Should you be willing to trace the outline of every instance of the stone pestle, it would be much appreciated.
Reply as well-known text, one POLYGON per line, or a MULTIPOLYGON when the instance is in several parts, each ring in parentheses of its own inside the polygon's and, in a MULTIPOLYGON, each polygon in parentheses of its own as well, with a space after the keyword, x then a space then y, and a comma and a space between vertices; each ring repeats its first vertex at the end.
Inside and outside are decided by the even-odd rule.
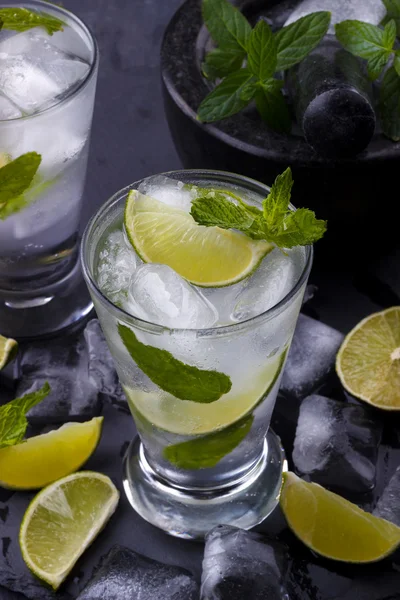
POLYGON ((304 0, 296 8, 286 21, 285 26, 301 17, 320 10, 329 10, 332 14, 330 27, 327 34, 318 47, 313 51, 298 65, 289 70, 286 76, 286 87, 295 112, 297 121, 301 128, 307 141, 319 155, 333 159, 351 157, 363 151, 368 145, 374 133, 376 122, 376 117, 372 100, 372 86, 366 74, 365 66, 362 61, 344 50, 334 35, 334 24, 347 19, 357 19, 378 25, 386 13, 382 0, 339 0, 335 2, 328 0, 304 0))

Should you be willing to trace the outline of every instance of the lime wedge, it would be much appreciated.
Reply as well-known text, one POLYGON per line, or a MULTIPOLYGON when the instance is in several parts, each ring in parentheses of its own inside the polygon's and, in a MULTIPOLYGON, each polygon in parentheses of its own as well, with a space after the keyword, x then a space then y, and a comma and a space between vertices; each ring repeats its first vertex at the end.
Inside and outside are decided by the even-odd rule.
POLYGON ((373 314, 363 320, 346 336, 338 353, 336 363, 336 369, 341 382, 348 392, 360 399, 376 407, 387 410, 400 410, 400 307, 393 307, 381 312, 373 314))
POLYGON ((98 417, 84 423, 67 423, 57 430, 27 439, 24 443, 18 444, 0 449, 0 486, 15 489, 39 489, 67 475, 76 471, 85 463, 95 450, 100 439, 103 421, 103 417, 98 417))
POLYGON ((45 488, 35 496, 24 515, 20 530, 19 542, 23 558, 29 569, 38 577, 49 584, 56 590, 65 579, 81 555, 102 529, 115 511, 119 498, 119 492, 108 477, 99 473, 87 471, 73 474, 56 482, 45 488))
POLYGON ((241 233, 216 227, 207 227, 198 225, 190 214, 180 209, 169 206, 133 189, 128 196, 125 212, 125 228, 131 243, 144 262, 166 264, 187 280, 197 285, 205 287, 220 287, 233 284, 250 275, 257 267, 264 256, 274 247, 266 241, 255 241, 241 233))
POLYGON ((15 340, 11 338, 7 338, 0 335, 0 370, 4 368, 15 356, 18 350, 18 344, 15 340))
POLYGON ((289 526, 298 538, 313 551, 321 555, 334 560, 355 563, 366 563, 378 561, 390 554, 400 545, 400 528, 389 522, 365 512, 354 504, 314 483, 307 483, 292 473, 283 473, 283 486, 280 498, 280 504, 289 526))
POLYGON ((208 404, 182 400, 164 391, 146 392, 141 390, 125 387, 125 392, 134 418, 137 413, 150 423, 163 430, 180 435, 201 435, 217 431, 233 424, 252 411, 255 407, 268 393, 279 377, 285 360, 286 350, 280 355, 275 356, 257 375, 246 381, 246 385, 239 391, 235 385, 229 393, 225 394, 218 400, 208 404))

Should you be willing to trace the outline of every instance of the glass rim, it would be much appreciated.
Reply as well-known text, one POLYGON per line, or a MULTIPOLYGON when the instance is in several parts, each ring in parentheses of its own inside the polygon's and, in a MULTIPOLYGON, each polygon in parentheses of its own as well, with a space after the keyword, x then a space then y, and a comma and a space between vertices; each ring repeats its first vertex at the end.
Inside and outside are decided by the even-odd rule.
POLYGON ((18 8, 24 8, 29 6, 46 8, 48 13, 48 10, 65 15, 79 27, 86 35, 90 43, 90 49, 93 53, 93 55, 88 72, 79 84, 69 93, 63 98, 51 105, 30 115, 24 115, 10 119, 0 119, 0 124, 5 123, 12 123, 26 121, 39 117, 56 109, 79 94, 93 78, 97 68, 99 60, 99 50, 96 38, 92 32, 90 27, 79 17, 74 13, 63 7, 50 3, 45 0, 23 0, 19 2, 15 0, 12 3, 8 0, 1 8, 13 7, 18 8))
MULTIPOLYGON (((80 256, 83 274, 89 289, 93 291, 101 303, 109 309, 125 322, 129 320, 141 327, 146 329, 150 326, 152 332, 157 333, 169 332, 175 334, 179 334, 191 332, 205 335, 229 333, 243 329, 252 324, 263 321, 267 317, 272 318, 275 314, 279 314, 295 297, 308 277, 310 272, 313 260, 313 245, 306 246, 306 261, 300 276, 288 293, 282 299, 267 310, 245 320, 230 324, 205 328, 173 328, 139 318, 114 304, 99 288, 94 278, 86 256, 92 231, 103 214, 128 195, 130 190, 136 189, 139 184, 150 177, 138 180, 114 193, 92 216, 84 230, 80 248, 80 256)), ((222 179, 227 176, 239 183, 250 185, 268 193, 271 189, 267 185, 248 177, 226 171, 203 169, 179 169, 166 172, 158 173, 156 175, 168 177, 185 174, 194 178, 196 174, 206 178, 211 176, 222 179)), ((297 210, 291 203, 289 207, 293 210, 297 210)))

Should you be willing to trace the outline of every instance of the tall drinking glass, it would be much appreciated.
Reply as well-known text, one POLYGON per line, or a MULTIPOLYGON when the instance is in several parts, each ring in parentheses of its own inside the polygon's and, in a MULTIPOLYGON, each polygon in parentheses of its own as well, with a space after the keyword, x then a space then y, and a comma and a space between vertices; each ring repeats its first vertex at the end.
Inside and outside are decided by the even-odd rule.
POLYGON ((2 203, 2 169, 0 168, 0 333, 17 338, 34 337, 59 331, 71 325, 90 312, 93 306, 82 277, 78 257, 79 225, 86 171, 98 65, 98 51, 96 41, 84 23, 69 11, 47 2, 32 0, 28 2, 7 2, 6 7, 27 9, 37 14, 45 13, 62 21, 62 29, 50 35, 44 27, 37 27, 18 32, 2 28, 0 32, 0 167, 4 167, 19 157, 33 152, 40 155, 40 165, 29 187, 19 196, 2 203))
MULTIPOLYGON (((171 534, 185 538, 200 538, 215 525, 227 522, 247 529, 259 523, 274 509, 278 499, 285 462, 279 439, 269 427, 285 361, 297 320, 312 261, 312 247, 296 248, 285 254, 275 248, 247 279, 226 287, 186 289, 187 282, 178 283, 175 275, 157 265, 143 265, 124 232, 124 208, 130 190, 144 187, 149 179, 134 184, 118 192, 93 217, 84 234, 81 254, 84 274, 139 434, 131 443, 124 461, 124 487, 129 500, 137 512, 148 521, 171 534), (206 314, 205 323, 209 317, 206 308, 214 310, 214 325, 201 328, 187 327, 182 316, 182 326, 163 326, 138 311, 138 303, 146 312, 163 293, 164 313, 179 321, 172 296, 175 292, 187 298, 181 302, 188 316, 191 307, 206 314), (153 285, 151 294, 143 297, 138 282, 137 269, 146 271, 147 283, 153 285)), ((157 177, 156 182, 177 182, 177 191, 194 187, 227 190, 258 206, 268 193, 270 188, 248 178, 228 173, 208 171, 176 171, 167 174, 168 180, 157 177)))

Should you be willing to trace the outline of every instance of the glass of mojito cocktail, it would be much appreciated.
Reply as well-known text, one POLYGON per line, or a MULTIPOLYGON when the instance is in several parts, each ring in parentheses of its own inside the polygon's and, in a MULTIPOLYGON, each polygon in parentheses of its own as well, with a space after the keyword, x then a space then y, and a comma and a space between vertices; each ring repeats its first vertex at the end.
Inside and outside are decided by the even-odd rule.
MULTIPOLYGON (((175 536, 200 539, 212 526, 228 522, 247 529, 262 521, 274 508, 279 495, 284 458, 279 439, 269 427, 285 361, 297 320, 312 261, 312 245, 294 245, 288 238, 294 231, 293 207, 288 206, 291 182, 283 178, 269 195, 269 187, 245 177, 222 172, 185 170, 147 178, 116 193, 92 219, 85 232, 82 245, 83 270, 138 431, 125 456, 124 487, 132 505, 146 520, 175 536), (291 247, 282 249, 264 239, 262 228, 285 218, 287 224, 272 236, 291 247), (268 196, 271 200, 270 224, 262 224, 262 200, 268 196), (286 206, 278 210, 278 202, 286 193, 286 206)), ((302 221, 301 211, 295 223, 302 221)))
POLYGON ((0 329, 3 334, 15 337, 33 337, 58 331, 74 323, 91 310, 92 304, 82 277, 78 258, 79 224, 86 170, 97 74, 98 54, 96 42, 87 27, 73 14, 51 3, 32 0, 28 2, 8 2, 0 7, 0 191, 0 329))

